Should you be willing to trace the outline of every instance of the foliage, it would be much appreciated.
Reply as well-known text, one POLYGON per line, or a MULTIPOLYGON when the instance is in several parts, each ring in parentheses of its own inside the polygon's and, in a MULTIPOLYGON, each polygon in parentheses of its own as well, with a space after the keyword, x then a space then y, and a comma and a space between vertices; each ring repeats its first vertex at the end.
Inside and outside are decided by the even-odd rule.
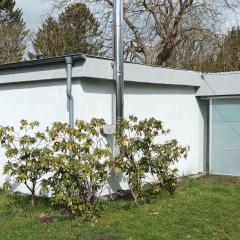
POLYGON ((101 135, 100 130, 104 125, 105 123, 103 119, 97 119, 93 118, 90 123, 85 122, 80 120, 76 121, 74 130, 66 124, 56 122, 48 131, 52 141, 53 141, 53 148, 55 152, 55 157, 51 164, 51 170, 53 171, 53 175, 45 182, 45 186, 49 185, 52 192, 53 202, 59 205, 65 206, 71 213, 81 215, 87 216, 87 214, 97 214, 96 206, 98 199, 98 197, 106 182, 108 175, 108 165, 111 158, 111 153, 109 147, 106 143, 101 135))
POLYGON ((221 48, 221 36, 214 36, 210 34, 207 38, 205 35, 198 34, 200 35, 197 40, 194 35, 190 37, 185 41, 179 44, 174 50, 172 55, 167 62, 167 66, 171 67, 204 72, 210 72, 215 71, 215 60, 218 53, 221 48))
POLYGON ((14 127, 0 127, 0 133, 1 145, 5 152, 5 156, 7 160, 7 162, 4 168, 4 174, 8 174, 13 177, 14 177, 17 182, 25 184, 31 194, 32 205, 35 205, 35 197, 36 191, 39 186, 38 182, 49 170, 49 166, 53 153, 49 146, 49 141, 45 133, 37 130, 39 126, 39 122, 35 121, 33 122, 29 122, 26 120, 21 120, 20 125, 19 131, 15 131, 14 127))
POLYGON ((45 57, 52 57, 62 55, 72 54, 76 53, 99 54, 101 47, 101 43, 99 38, 101 34, 99 30, 99 24, 85 4, 80 3, 76 3, 69 6, 60 14, 56 20, 50 16, 44 21, 42 25, 39 29, 33 42, 34 49, 37 54, 41 54, 45 57))
MULTIPOLYGON (((123 12, 124 24, 123 28, 124 34, 124 44, 125 58, 129 61, 166 66, 170 64, 172 55, 176 55, 181 64, 182 61, 181 56, 184 56, 183 65, 178 64, 178 67, 194 67, 190 62, 192 57, 200 69, 202 63, 204 69, 207 65, 201 62, 209 55, 209 49, 214 54, 215 43, 219 36, 219 33, 224 33, 224 23, 227 17, 239 11, 240 0, 217 0, 213 1, 199 0, 142 0, 129 0, 124 2, 124 14, 123 12), (186 49, 189 44, 194 50, 186 49), (209 48, 209 44, 213 45, 209 48)), ((100 19, 100 26, 104 34, 104 46, 106 46, 107 52, 111 57, 113 16, 113 0, 49 0, 54 4, 56 9, 61 9, 65 6, 75 2, 82 2, 92 9, 94 15, 100 19)))
POLYGON ((235 71, 240 70, 240 28, 238 27, 233 27, 224 38, 221 50, 218 54, 215 63, 215 71, 219 72, 222 71, 235 71))
MULTIPOLYGON (((89 123, 81 120, 77 120, 73 129, 67 123, 56 122, 44 132, 38 132, 35 128, 39 127, 39 123, 22 120, 19 131, 15 131, 14 127, 0 127, 1 145, 5 151, 5 155, 8 160, 4 168, 4 173, 9 174, 15 178, 17 182, 24 183, 31 193, 33 206, 35 202, 35 195, 37 188, 41 186, 41 192, 46 192, 51 193, 53 203, 62 207, 74 215, 79 215, 88 218, 98 215, 99 197, 106 184, 112 168, 117 172, 121 172, 127 175, 130 189, 135 202, 145 200, 149 192, 149 185, 154 192, 158 192, 163 188, 173 194, 176 186, 177 169, 174 168, 174 164, 182 157, 186 158, 188 148, 179 146, 176 140, 163 141, 169 130, 164 129, 162 122, 153 118, 140 120, 131 115, 129 119, 123 120, 117 123, 117 132, 115 135, 115 142, 120 150, 120 156, 114 160, 110 148, 100 131, 105 125, 105 120, 93 118, 89 123), (147 184, 149 178, 152 180, 147 184)), ((4 187, 9 188, 9 184, 4 187)))
POLYGON ((181 46, 178 46, 182 49, 181 51, 175 50, 175 54, 169 59, 168 65, 174 67, 182 67, 186 69, 195 70, 205 72, 214 72, 237 71, 240 69, 239 60, 240 53, 239 49, 240 45, 240 31, 239 27, 234 27, 225 35, 211 40, 210 42, 208 39, 204 39, 199 43, 194 42, 194 43, 185 44, 181 46))
POLYGON ((120 121, 117 126, 118 131, 116 135, 116 143, 119 147, 121 153, 119 157, 115 162, 115 168, 126 173, 129 179, 129 186, 135 202, 136 202, 144 198, 145 191, 143 187, 145 179, 150 176, 157 179, 158 186, 166 188, 168 191, 172 192, 175 190, 177 169, 171 169, 172 165, 182 157, 186 157, 187 152, 187 148, 179 146, 176 140, 172 140, 164 143, 160 142, 161 138, 160 137, 169 133, 169 130, 164 130, 162 122, 153 118, 142 120, 138 120, 137 117, 130 116, 129 119, 120 121))
POLYGON ((1 38, 0 45, 0 64, 12 62, 16 62, 21 60, 24 54, 26 47, 26 37, 28 33, 26 29, 25 23, 22 17, 22 11, 15 7, 15 0, 10 0, 6 1, 4 0, 0 0, 0 40, 1 38))
POLYGON ((194 44, 192 44, 188 47, 186 44, 183 46, 179 46, 184 50, 180 51, 176 51, 176 56, 172 56, 169 62, 169 66, 179 67, 181 66, 187 69, 198 70, 205 72, 215 72, 236 71, 240 70, 240 66, 239 62, 240 58, 240 27, 233 27, 226 35, 221 38, 219 37, 217 42, 213 43, 214 42, 207 42, 203 39, 201 43, 202 47, 199 48, 200 45, 195 43, 198 49, 194 49, 194 44), (171 61, 174 59, 176 61, 171 61))

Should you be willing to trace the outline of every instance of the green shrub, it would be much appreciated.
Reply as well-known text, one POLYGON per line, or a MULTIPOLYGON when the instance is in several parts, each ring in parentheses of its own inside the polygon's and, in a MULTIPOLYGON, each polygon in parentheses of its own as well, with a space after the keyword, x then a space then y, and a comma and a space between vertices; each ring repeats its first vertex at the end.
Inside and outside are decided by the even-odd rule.
POLYGON ((161 121, 152 118, 139 121, 137 117, 130 116, 129 119, 120 121, 117 127, 116 142, 120 150, 120 156, 115 160, 114 165, 116 170, 127 174, 129 183, 129 187, 135 202, 143 200, 146 193, 143 186, 146 179, 150 175, 152 179, 156 179, 155 187, 157 186, 156 191, 163 187, 172 193, 175 190, 177 169, 171 169, 172 165, 182 157, 186 157, 188 148, 179 146, 176 140, 173 140, 162 143, 160 136, 169 134, 169 130, 164 129, 161 121))
POLYGON ((87 217, 92 217, 98 214, 98 207, 99 197, 103 189, 106 185, 111 167, 117 172, 125 173, 128 177, 129 187, 133 198, 135 202, 146 200, 149 190, 157 192, 164 188, 172 194, 176 188, 177 170, 172 167, 179 159, 187 156, 188 148, 179 146, 178 142, 175 140, 164 142, 162 137, 168 134, 169 130, 164 129, 162 122, 153 118, 141 120, 131 115, 129 118, 117 123, 117 132, 115 135, 115 144, 120 148, 120 156, 114 159, 112 155, 111 150, 105 139, 101 134, 101 130, 105 124, 105 120, 93 118, 89 123, 77 119, 74 128, 70 128, 68 124, 56 122, 44 132, 37 131, 39 124, 37 121, 28 123, 25 119, 20 122, 20 128, 17 132, 13 127, 0 127, 0 134, 1 145, 5 152, 7 162, 4 168, 4 173, 9 174, 15 178, 17 182, 24 183, 31 193, 33 206, 35 203, 35 196, 37 188, 41 186, 41 192, 51 192, 53 203, 67 209, 71 214, 87 217), (154 182, 146 184, 146 179, 150 177, 154 182))
MULTIPOLYGON (((39 186, 39 181, 49 170, 49 164, 52 158, 53 152, 49 146, 49 141, 45 133, 38 131, 39 122, 35 121, 30 123, 26 120, 21 120, 20 124, 20 128, 16 131, 13 127, 0 127, 0 135, 1 145, 4 150, 5 155, 7 162, 4 167, 4 174, 8 174, 13 177, 14 177, 17 182, 22 183, 27 187, 31 194, 31 199, 32 205, 35 205, 35 197, 36 191, 39 186)), ((5 184, 6 185, 9 189, 9 184, 5 184)))
POLYGON ((104 119, 97 119, 93 118, 90 123, 78 120, 75 124, 75 128, 71 129, 67 124, 57 122, 48 130, 50 138, 53 142, 53 148, 55 152, 55 157, 51 164, 51 170, 53 174, 45 183, 46 188, 49 186, 52 192, 53 203, 63 206, 69 210, 73 214, 78 215, 97 214, 97 210, 96 208, 99 194, 105 185, 108 175, 108 166, 111 159, 111 152, 109 147, 106 143, 100 132, 101 128, 105 125, 104 119))

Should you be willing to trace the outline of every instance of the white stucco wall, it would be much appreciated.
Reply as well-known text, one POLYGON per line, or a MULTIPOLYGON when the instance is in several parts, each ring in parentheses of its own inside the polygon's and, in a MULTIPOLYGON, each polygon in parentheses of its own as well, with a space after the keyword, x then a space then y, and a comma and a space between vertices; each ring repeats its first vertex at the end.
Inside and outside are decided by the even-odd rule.
MULTIPOLYGON (((195 174, 203 171, 203 150, 204 120, 199 107, 199 104, 195 96, 195 87, 179 86, 163 85, 140 83, 129 83, 125 83, 125 116, 132 115, 138 116, 140 119, 154 117, 163 121, 166 128, 171 128, 171 133, 168 138, 176 138, 182 146, 190 146, 190 150, 188 160, 181 160, 178 164, 179 172, 182 174, 187 174, 191 173, 195 174)), ((110 124, 114 108, 112 105, 113 93, 113 83, 108 81, 90 80, 81 80, 81 84, 82 92, 79 105, 81 118, 88 120, 94 116, 105 118, 110 124)))
MULTIPOLYGON (((127 82, 125 85, 125 116, 134 115, 141 119, 145 118, 154 117, 163 121, 166 128, 171 129, 171 134, 167 137, 177 139, 182 146, 190 146, 190 151, 187 160, 181 159, 176 166, 178 168, 181 175, 196 174, 203 171, 204 161, 204 145, 205 139, 204 131, 206 120, 204 116, 205 112, 200 110, 199 103, 195 96, 196 89, 194 87, 184 86, 164 85, 140 83, 133 83, 127 82)), ((81 93, 79 105, 79 117, 88 120, 93 116, 102 117, 109 123, 111 123, 114 111, 114 107, 113 103, 114 99, 114 86, 112 82, 101 80, 86 79, 81 81, 81 93)), ((123 183, 120 185, 125 188, 126 186, 126 180, 122 179, 123 183)))
MULTIPOLYGON (((142 118, 154 117, 163 121, 166 127, 171 129, 171 138, 176 138, 182 146, 190 146, 190 152, 187 160, 182 159, 177 165, 179 169, 180 174, 194 174, 203 171, 203 122, 204 122, 195 93, 196 89, 192 86, 182 86, 147 83, 142 83, 126 82, 125 87, 125 116, 132 114, 142 118)), ((18 122, 23 118, 30 120, 39 120, 43 128, 55 121, 62 121, 66 122, 68 120, 66 90, 65 80, 57 80, 47 81, 43 81, 9 84, 0 86, 0 107, 1 111, 0 118, 0 124, 17 126, 18 122)), ((113 97, 114 91, 114 82, 108 80, 81 78, 73 81, 73 89, 75 117, 88 121, 93 117, 102 117, 110 124, 114 115, 113 97)), ((4 163, 1 159, 0 164, 0 187, 6 179, 1 173, 4 163)), ((126 187, 126 181, 122 179, 121 187, 126 187)), ((27 191, 22 186, 16 190, 27 191)))
MULTIPOLYGON (((26 119, 30 121, 38 120, 41 124, 41 128, 44 129, 48 126, 55 121, 67 121, 67 106, 66 89, 64 81, 57 81, 53 82, 20 83, 12 85, 0 85, 0 107, 1 111, 0 118, 0 125, 6 126, 10 126, 19 127, 19 121, 22 119, 26 119)), ((2 170, 5 162, 5 158, 0 149, 0 186, 6 181, 7 177, 2 175, 2 170)), ((22 184, 19 188, 17 185, 15 190, 19 191, 28 192, 26 188, 22 184)), ((81 88, 77 85, 74 84, 73 91, 74 93, 81 88)), ((79 94, 75 94, 76 96, 76 102, 79 94)))
POLYGON ((202 148, 201 150, 202 134, 201 124, 202 118, 199 109, 198 103, 195 97, 195 89, 191 87, 162 85, 151 85, 145 84, 141 85, 128 83, 126 91, 126 115, 132 114, 142 118, 147 118, 152 116, 163 121, 165 127, 170 129, 171 131, 169 138, 176 138, 182 146, 190 146, 190 152, 187 160, 182 159, 177 165, 180 174, 188 174, 192 173, 195 174, 202 171, 202 148))

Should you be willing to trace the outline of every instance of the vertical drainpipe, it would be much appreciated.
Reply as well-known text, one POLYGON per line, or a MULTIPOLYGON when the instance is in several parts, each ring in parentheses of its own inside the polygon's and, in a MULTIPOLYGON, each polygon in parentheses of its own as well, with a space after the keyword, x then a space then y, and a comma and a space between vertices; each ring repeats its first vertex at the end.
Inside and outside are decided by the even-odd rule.
POLYGON ((73 60, 71 56, 69 56, 65 58, 66 63, 67 67, 67 103, 69 115, 69 126, 70 128, 74 128, 74 100, 72 94, 72 76, 73 60))
MULTIPOLYGON (((115 119, 114 119, 116 123, 120 121, 124 118, 124 81, 123 46, 123 35, 122 31, 123 25, 123 0, 113 0, 113 57, 114 61, 113 66, 113 77, 115 81, 115 119)), ((103 133, 107 136, 113 136, 116 132, 116 125, 106 125, 103 129, 103 133)), ((111 144, 113 148, 113 153, 116 158, 121 154, 118 148, 115 144, 114 138, 111 139, 111 144)))
POLYGON ((114 17, 114 28, 113 45, 114 71, 114 78, 116 86, 116 121, 121 121, 124 117, 124 76, 123 55, 123 36, 122 32, 123 22, 123 0, 114 0, 113 6, 114 10, 113 19, 114 17))

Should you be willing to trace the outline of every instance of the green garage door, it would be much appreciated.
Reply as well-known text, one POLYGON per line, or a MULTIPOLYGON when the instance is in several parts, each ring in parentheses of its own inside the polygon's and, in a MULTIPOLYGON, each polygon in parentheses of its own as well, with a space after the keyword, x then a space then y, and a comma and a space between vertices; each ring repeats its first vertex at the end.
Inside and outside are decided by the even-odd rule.
POLYGON ((212 99, 210 102, 210 163, 210 172, 214 174, 231 175, 240 176, 240 98, 220 98, 218 99, 212 99))

